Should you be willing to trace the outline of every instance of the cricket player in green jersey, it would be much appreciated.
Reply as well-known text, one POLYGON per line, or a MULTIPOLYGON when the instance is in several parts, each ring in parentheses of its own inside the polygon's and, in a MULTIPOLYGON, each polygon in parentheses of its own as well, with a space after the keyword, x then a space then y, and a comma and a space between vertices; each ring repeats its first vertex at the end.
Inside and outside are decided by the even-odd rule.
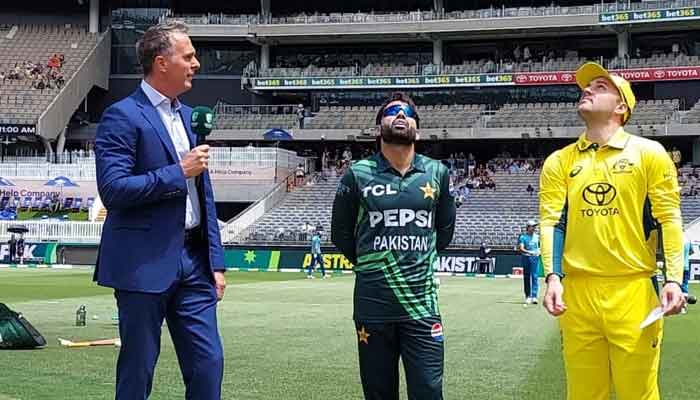
POLYGON ((447 167, 440 162, 415 153, 415 142, 418 138, 419 117, 414 102, 404 93, 395 93, 380 107, 376 118, 379 134, 380 151, 370 158, 358 161, 349 168, 339 183, 333 206, 331 240, 354 265, 355 278, 354 301, 354 318, 358 340, 360 372, 365 400, 399 400, 399 358, 403 360, 409 400, 439 400, 443 398, 442 391, 444 352, 444 335, 438 304, 433 265, 438 259, 438 251, 445 249, 453 237, 456 210, 454 200, 449 191, 449 175, 447 167))

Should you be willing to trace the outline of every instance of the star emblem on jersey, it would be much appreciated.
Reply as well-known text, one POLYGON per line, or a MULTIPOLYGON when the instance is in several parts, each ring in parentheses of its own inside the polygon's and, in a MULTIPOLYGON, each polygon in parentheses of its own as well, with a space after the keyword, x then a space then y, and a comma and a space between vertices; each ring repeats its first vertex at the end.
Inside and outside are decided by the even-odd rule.
POLYGON ((255 261, 256 255, 254 251, 252 250, 248 250, 244 255, 244 261, 249 264, 253 263, 255 261))
POLYGON ((435 188, 433 188, 430 184, 430 182, 426 182, 425 186, 421 187, 420 188, 421 192, 422 190, 424 194, 424 199, 427 198, 435 199, 435 188))
POLYGON ((363 325, 361 329, 357 331, 358 336, 358 340, 361 344, 362 343, 368 344, 368 339, 370 335, 367 331, 366 331, 364 326, 363 325))

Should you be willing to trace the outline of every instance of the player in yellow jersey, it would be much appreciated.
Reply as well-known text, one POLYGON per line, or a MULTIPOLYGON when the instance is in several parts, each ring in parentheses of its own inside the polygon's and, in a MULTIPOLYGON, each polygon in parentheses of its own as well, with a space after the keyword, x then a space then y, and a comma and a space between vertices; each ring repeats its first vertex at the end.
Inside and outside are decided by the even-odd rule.
POLYGON ((577 111, 587 128, 576 142, 551 154, 543 166, 540 185, 541 251, 547 286, 543 303, 549 313, 559 317, 566 371, 568 400, 608 400, 612 385, 618 400, 656 400, 660 398, 657 381, 663 320, 659 320, 642 330, 639 325, 654 308, 661 305, 666 316, 680 312, 684 304, 681 288, 683 236, 676 168, 660 143, 626 133, 623 127, 633 112, 636 100, 629 83, 620 76, 612 75, 597 63, 585 63, 576 73, 576 81, 583 92, 577 111), (662 236, 666 281, 660 293, 652 279, 656 269, 656 248, 662 236))

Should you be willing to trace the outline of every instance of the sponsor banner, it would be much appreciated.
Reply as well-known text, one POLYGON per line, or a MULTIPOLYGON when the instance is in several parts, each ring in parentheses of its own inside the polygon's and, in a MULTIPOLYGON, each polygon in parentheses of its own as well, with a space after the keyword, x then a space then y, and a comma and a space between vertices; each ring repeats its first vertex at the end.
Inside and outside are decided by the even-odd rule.
POLYGON ((513 85, 513 74, 465 74, 463 75, 439 75, 405 76, 369 77, 354 77, 344 78, 340 77, 312 78, 253 78, 253 86, 255 90, 276 89, 306 89, 367 88, 408 87, 439 87, 474 86, 513 85))
MULTIPOLYGON (((280 250, 279 269, 304 269, 309 267, 312 258, 311 254, 307 249, 291 250, 280 250)), ((353 266, 351 262, 343 255, 336 251, 323 252, 324 268, 328 270, 352 270, 353 266)))
POLYGON ((18 124, 8 124, 2 123, 0 126, 0 134, 5 135, 32 135, 36 134, 36 125, 18 124))
POLYGON ((603 13, 599 14, 599 24, 603 25, 616 24, 641 23, 648 22, 657 22, 681 20, 687 20, 700 18, 700 8, 689 7, 687 8, 676 8, 649 10, 615 12, 603 13))
MULTIPOLYGON (((648 68, 642 69, 632 69, 614 70, 610 71, 619 75, 632 82, 659 81, 692 80, 700 80, 700 66, 691 66, 687 67, 648 68)), ((518 73, 514 75, 514 80, 516 85, 549 85, 576 84, 575 79, 575 72, 571 71, 565 72, 554 72, 518 73)))
MULTIPOLYGON (((505 74, 448 75, 372 78, 367 77, 347 78, 327 78, 323 79, 309 78, 290 79, 280 78, 258 78, 254 80, 254 88, 259 90, 272 89, 325 89, 354 88, 369 89, 391 87, 409 87, 413 88, 428 87, 490 86, 509 85, 550 85, 575 84, 575 71, 554 71, 552 72, 540 72, 505 74)), ((700 66, 688 66, 686 67, 672 67, 612 70, 633 82, 648 81, 700 80, 700 66)))
POLYGON ((257 248, 251 248, 249 249, 226 249, 224 252, 224 263, 226 268, 237 268, 243 270, 249 269, 266 270, 277 270, 280 253, 280 251, 257 248))
POLYGON ((563 84, 575 84, 575 77, 574 72, 535 72, 531 73, 516 73, 514 77, 515 83, 517 85, 540 85, 563 84))
POLYGON ((64 177, 57 177, 53 179, 32 179, 8 177, 0 177, 0 196, 17 197, 21 199, 25 197, 39 197, 59 195, 63 198, 69 197, 78 198, 85 200, 89 197, 97 197, 97 189, 95 180, 87 181, 64 177))
MULTIPOLYGON (((33 264, 37 263, 48 264, 55 264, 57 260, 56 255, 57 243, 29 243, 25 242, 23 257, 25 264, 33 264)), ((19 263, 19 260, 16 256, 14 261, 10 259, 10 246, 7 242, 0 245, 0 263, 8 264, 19 263)))
MULTIPOLYGON (((229 180, 244 181, 248 180, 261 181, 267 180, 272 181, 275 177, 275 167, 242 168, 235 166, 228 167, 214 166, 208 170, 212 180, 218 181, 223 180, 229 180)), ((283 177, 287 175, 279 175, 283 177)))

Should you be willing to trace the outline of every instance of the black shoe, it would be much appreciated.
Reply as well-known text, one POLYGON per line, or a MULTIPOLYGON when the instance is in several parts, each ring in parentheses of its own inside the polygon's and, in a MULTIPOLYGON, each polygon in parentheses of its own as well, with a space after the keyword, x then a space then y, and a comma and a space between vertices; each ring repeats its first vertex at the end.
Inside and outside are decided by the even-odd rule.
POLYGON ((687 298, 687 303, 690 304, 695 304, 697 303, 697 299, 696 296, 692 295, 689 295, 687 298))

